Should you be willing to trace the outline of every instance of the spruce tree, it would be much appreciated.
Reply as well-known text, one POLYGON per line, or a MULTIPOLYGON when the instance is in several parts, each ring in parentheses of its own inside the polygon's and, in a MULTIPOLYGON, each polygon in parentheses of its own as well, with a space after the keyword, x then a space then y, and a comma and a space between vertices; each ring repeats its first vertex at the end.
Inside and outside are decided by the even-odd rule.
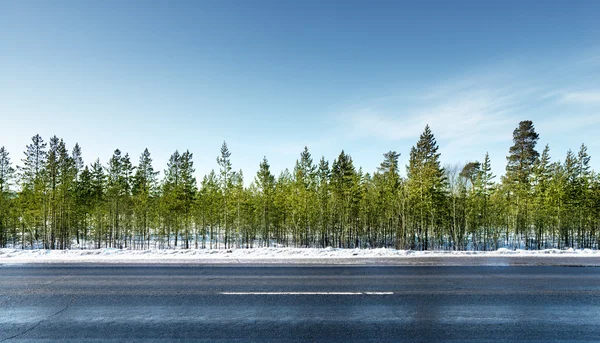
POLYGON ((434 229, 440 225, 445 194, 446 181, 444 169, 440 165, 438 149, 439 148, 428 124, 420 137, 418 142, 411 150, 407 169, 408 185, 413 203, 413 214, 416 224, 416 243, 418 248, 426 250, 432 247, 430 240, 431 233, 436 233, 434 229))

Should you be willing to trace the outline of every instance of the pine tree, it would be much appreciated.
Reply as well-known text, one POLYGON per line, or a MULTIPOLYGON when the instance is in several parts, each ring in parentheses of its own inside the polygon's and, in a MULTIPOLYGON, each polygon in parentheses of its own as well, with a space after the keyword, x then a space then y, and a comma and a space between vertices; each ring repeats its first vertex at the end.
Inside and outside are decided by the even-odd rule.
POLYGON ((384 175, 388 181, 390 187, 394 190, 399 186, 399 170, 398 159, 401 154, 394 151, 389 151, 382 156, 384 156, 384 160, 378 168, 378 171, 384 175))
POLYGON ((319 162, 317 178, 317 187, 319 210, 319 218, 321 246, 324 248, 330 245, 330 240, 333 234, 329 231, 330 227, 330 205, 331 201, 330 184, 331 173, 328 162, 323 156, 319 162))
POLYGON ((190 228, 192 224, 192 207, 196 198, 197 186, 196 179, 194 175, 195 171, 192 160, 193 154, 186 150, 181 156, 181 161, 180 168, 181 166, 180 185, 181 190, 180 193, 181 199, 182 223, 184 227, 185 245, 185 249, 189 249, 189 242, 191 238, 190 233, 190 228))
POLYGON ((56 246, 56 235, 59 234, 58 229, 58 225, 57 212, 59 192, 58 193, 59 177, 59 171, 58 158, 60 146, 60 141, 57 136, 50 137, 49 148, 46 164, 46 181, 49 192, 49 197, 48 201, 50 220, 50 228, 49 235, 50 249, 54 249, 56 246))
POLYGON ((294 239, 295 245, 306 246, 309 244, 309 237, 312 233, 313 223, 313 207, 314 203, 312 200, 313 190, 316 184, 316 167, 313 163, 312 157, 306 145, 300 155, 300 160, 297 160, 294 170, 293 214, 294 228, 295 232, 294 239))
POLYGON ((11 200, 13 199, 11 191, 11 186, 14 182, 15 170, 12 165, 8 152, 3 145, 0 149, 0 247, 5 247, 7 243, 10 211, 11 200))
POLYGON ((157 177, 159 172, 155 172, 152 163, 152 159, 147 147, 140 157, 138 165, 133 176, 132 192, 135 220, 136 218, 137 235, 139 238, 139 246, 143 249, 145 241, 148 248, 150 247, 150 238, 151 240, 150 226, 152 219, 151 217, 155 204, 154 200, 157 192, 157 177))
POLYGON ((103 240, 108 245, 108 233, 105 227, 109 224, 105 222, 107 209, 111 207, 106 203, 107 197, 107 176, 104 172, 104 168, 98 158, 92 165, 91 170, 91 183, 90 187, 91 193, 91 204, 94 229, 94 233, 96 248, 100 248, 103 240))
POLYGON ((228 216, 229 208, 229 195, 231 187, 232 164, 230 158, 231 154, 225 141, 223 143, 220 150, 221 154, 217 159, 217 162, 220 168, 220 184, 222 195, 222 212, 223 212, 221 224, 218 226, 224 228, 224 240, 225 248, 229 248, 229 220, 228 216))
POLYGON ((107 173, 106 196, 109 203, 110 230, 108 233, 108 246, 122 248, 123 246, 125 235, 122 221, 124 220, 125 206, 124 202, 127 192, 126 175, 131 164, 121 154, 120 150, 116 149, 108 163, 107 173))
POLYGON ((230 240, 235 247, 241 247, 241 239, 243 232, 244 224, 243 222, 244 216, 242 216, 241 211, 245 204, 245 196, 243 180, 243 171, 239 169, 239 171, 232 173, 231 182, 232 199, 232 203, 234 210, 234 215, 233 226, 232 228, 233 232, 230 240))
POLYGON ((272 207, 275 188, 275 178, 272 173, 271 175, 270 166, 265 155, 262 161, 259 165, 259 169, 255 178, 255 183, 258 189, 260 202, 261 212, 260 216, 261 218, 261 234, 262 240, 268 247, 270 241, 272 217, 272 207))
POLYGON ((77 179, 76 183, 75 198, 74 203, 76 204, 77 212, 77 219, 76 224, 78 228, 77 244, 81 246, 82 244, 81 240, 86 243, 89 241, 89 229, 91 225, 93 217, 92 215, 93 207, 93 195, 92 180, 93 176, 88 166, 84 166, 77 179))
POLYGON ((25 157, 22 161, 23 165, 19 168, 21 189, 19 197, 20 207, 20 215, 22 219, 21 245, 24 249, 26 236, 25 227, 32 228, 29 238, 33 249, 33 240, 38 241, 41 230, 42 240, 45 248, 50 248, 49 236, 47 228, 48 218, 46 188, 45 178, 46 174, 45 168, 47 155, 46 148, 47 144, 43 140, 39 134, 32 137, 32 143, 26 146, 25 157))
POLYGON ((578 229, 577 236, 578 247, 583 248, 589 248, 593 239, 587 234, 591 231, 589 226, 590 224, 587 213, 591 212, 590 199, 590 195, 592 180, 592 175, 589 164, 590 158, 587 152, 587 147, 583 143, 577 155, 577 176, 576 187, 577 191, 576 195, 577 213, 577 223, 576 225, 578 229))
POLYGON ((530 213, 529 215, 532 190, 531 183, 531 178, 534 166, 539 154, 535 149, 539 136, 535 131, 532 121, 521 121, 518 128, 513 131, 513 141, 514 145, 509 149, 508 163, 506 169, 506 173, 504 180, 509 186, 513 200, 514 207, 513 211, 515 230, 516 235, 524 235, 525 247, 529 249, 530 243, 529 237, 530 213))
POLYGON ((530 121, 523 121, 513 133, 513 145, 509 151, 505 176, 496 185, 487 152, 483 160, 441 168, 437 143, 428 125, 410 151, 406 177, 401 177, 398 170, 399 152, 388 151, 374 174, 363 172, 343 150, 331 164, 323 157, 315 164, 307 147, 303 148, 292 172, 286 168, 275 178, 265 156, 252 183, 245 188, 242 169, 233 173, 228 148, 224 142, 218 159, 219 172, 212 171, 202 179, 201 188, 197 190, 192 154, 175 152, 169 160, 162 182, 158 181, 147 149, 142 153, 138 166, 134 168, 128 155, 117 149, 104 169, 99 159, 89 166, 84 165, 80 146, 76 143, 70 154, 64 141, 56 136, 49 139, 49 148, 38 134, 26 148, 17 180, 7 150, 0 147, 0 246, 61 248, 70 248, 73 241, 79 246, 138 248, 179 245, 185 248, 246 247, 261 245, 316 247, 390 247, 420 249, 497 249, 500 244, 537 249, 554 247, 599 248, 600 237, 600 176, 591 169, 587 146, 581 145, 578 152, 569 150, 563 163, 551 160, 548 145, 539 155, 535 149, 538 137, 530 121))
POLYGON ((174 234, 174 245, 177 246, 180 226, 180 215, 183 211, 183 189, 181 184, 182 182, 181 154, 176 150, 171 156, 168 162, 167 167, 164 173, 164 177, 162 185, 162 210, 166 237, 167 246, 171 247, 171 235, 174 234))
POLYGON ((551 177, 550 155, 549 157, 550 147, 546 145, 540 157, 537 159, 532 172, 533 198, 534 209, 532 214, 535 230, 535 234, 537 245, 537 249, 541 249, 546 238, 544 235, 550 220, 548 195, 549 189, 549 184, 551 177))
POLYGON ((199 208, 201 225, 203 232, 203 242, 202 246, 205 247, 205 242, 206 236, 208 233, 209 244, 209 248, 213 250, 213 244, 218 241, 218 237, 216 237, 215 229, 219 226, 222 195, 219 188, 219 180, 214 170, 211 170, 211 172, 203 178, 201 185, 200 193, 197 202, 197 207, 199 208))
POLYGON ((273 203, 276 210, 274 215, 275 229, 274 235, 276 243, 286 246, 289 245, 289 236, 295 236, 293 230, 291 233, 289 228, 293 227, 292 217, 292 212, 293 212, 291 204, 293 189, 293 177, 288 169, 286 167, 278 176, 275 188, 274 202, 273 203))
POLYGON ((355 170, 351 156, 347 154, 342 150, 338 158, 333 161, 331 176, 331 185, 334 199, 333 204, 333 210, 336 215, 334 225, 334 244, 337 244, 340 248, 346 245, 350 238, 350 231, 352 222, 351 217, 351 208, 353 197, 353 187, 355 180, 355 170))
POLYGON ((493 247, 497 249, 500 235, 500 231, 494 228, 490 220, 490 198, 495 188, 494 178, 496 177, 491 171, 491 163, 488 152, 486 152, 483 163, 481 164, 480 171, 476 179, 476 193, 480 200, 481 205, 479 206, 481 215, 481 224, 483 225, 484 237, 484 246, 487 251, 489 245, 487 241, 490 236, 492 237, 493 247))
POLYGON ((83 210, 84 204, 87 200, 80 199, 80 181, 84 168, 84 163, 81 148, 78 143, 76 143, 71 153, 72 169, 74 179, 71 184, 70 195, 71 216, 69 226, 75 229, 76 242, 79 246, 81 243, 81 234, 86 232, 85 225, 84 214, 85 210, 83 210))
MULTIPOLYGON (((398 195, 398 189, 400 185, 400 181, 398 159, 401 154, 394 151, 389 151, 383 155, 384 159, 378 168, 378 173, 375 174, 372 182, 376 183, 378 192, 377 203, 379 221, 378 226, 382 231, 383 244, 388 246, 388 236, 391 240, 391 235, 401 236, 399 229, 401 228, 399 220, 400 219, 399 212, 400 207, 398 195)), ((377 235, 373 236, 371 232, 369 232, 370 235, 369 242, 371 246, 379 244, 377 235)), ((400 245, 404 242, 398 242, 400 245)))
POLYGON ((72 232, 71 231, 71 226, 73 214, 73 199, 77 174, 75 163, 69 153, 63 140, 61 139, 58 146, 58 196, 57 200, 58 212, 58 228, 59 240, 58 242, 60 249, 70 248, 72 232))

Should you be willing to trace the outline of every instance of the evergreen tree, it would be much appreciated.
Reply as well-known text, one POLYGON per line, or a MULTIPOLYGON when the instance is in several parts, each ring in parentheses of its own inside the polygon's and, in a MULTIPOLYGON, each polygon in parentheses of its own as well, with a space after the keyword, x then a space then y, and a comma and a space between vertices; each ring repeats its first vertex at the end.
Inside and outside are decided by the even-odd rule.
POLYGON ((120 150, 116 148, 109 162, 107 170, 106 196, 109 203, 110 230, 108 233, 108 245, 112 247, 117 247, 119 248, 126 247, 127 239, 128 220, 127 219, 129 187, 129 178, 132 172, 132 167, 128 155, 122 156, 120 150))
POLYGON ((109 207, 106 202, 107 194, 107 176, 104 171, 104 169, 99 159, 98 159, 91 165, 91 178, 90 185, 91 199, 90 199, 93 221, 95 242, 96 244, 96 248, 100 248, 103 240, 107 246, 108 244, 107 236, 108 238, 106 227, 108 227, 108 223, 106 221, 106 212, 109 207))
POLYGON ((206 236, 208 235, 209 243, 208 247, 212 249, 219 246, 214 244, 218 242, 218 235, 215 231, 219 224, 220 220, 220 214, 222 195, 219 188, 219 180, 214 170, 211 170, 211 172, 203 178, 201 185, 200 193, 197 202, 197 206, 199 209, 199 219, 203 232, 203 241, 202 246, 205 247, 206 236))
POLYGON ((232 166, 230 158, 231 154, 225 141, 223 143, 220 150, 221 154, 217 159, 217 162, 220 168, 220 184, 222 195, 222 221, 219 226, 220 228, 224 228, 224 240, 225 248, 229 248, 229 220, 228 216, 229 212, 229 195, 231 187, 232 166))
POLYGON ((139 244, 142 249, 145 241, 148 248, 150 247, 150 241, 151 237, 150 226, 153 221, 152 216, 155 206, 155 198, 157 195, 157 177, 159 172, 153 170, 152 159, 147 147, 140 157, 138 165, 133 176, 132 193, 134 213, 136 220, 137 235, 139 239, 139 244))
POLYGON ((81 246, 82 242, 88 243, 89 238, 90 228, 92 225, 93 195, 92 180, 93 176, 88 166, 84 166, 82 171, 80 172, 76 182, 75 197, 74 203, 76 204, 77 218, 76 222, 77 228, 77 244, 81 246))
POLYGON ((323 156, 319 162, 317 178, 317 187, 319 211, 320 238, 321 242, 321 247, 326 247, 330 245, 330 240, 333 234, 329 231, 330 227, 330 208, 331 199, 330 184, 331 172, 328 163, 323 156))
POLYGON ((333 202, 333 211, 336 215, 334 219, 334 232, 333 243, 340 247, 346 246, 350 239, 350 232, 352 221, 351 215, 353 196, 353 188, 355 181, 355 170, 351 156, 347 154, 342 150, 338 158, 333 161, 331 176, 331 185, 334 199, 333 202))
MULTIPOLYGON (((377 207, 378 227, 383 235, 379 238, 376 231, 375 235, 369 230, 369 242, 371 246, 377 246, 381 243, 386 246, 394 234, 399 238, 402 234, 397 230, 401 229, 399 212, 400 208, 398 193, 400 182, 398 159, 401 154, 394 151, 389 151, 383 155, 384 159, 378 168, 378 171, 371 182, 375 182, 378 195, 376 199, 377 207)), ((397 245, 402 245, 405 243, 399 241, 397 245)))
POLYGON ((9 233, 8 231, 10 211, 10 207, 12 200, 11 186, 13 183, 15 170, 12 165, 8 152, 3 145, 0 149, 0 247, 5 247, 7 243, 9 233))
POLYGON ((576 169, 577 179, 575 185, 576 192, 575 196, 577 223, 576 222, 577 232, 577 246, 583 248, 587 248, 591 247, 592 237, 589 236, 591 220, 588 214, 592 211, 591 203, 590 200, 592 180, 592 175, 589 164, 590 158, 587 152, 587 147, 583 144, 582 144, 578 153, 576 161, 577 164, 576 169))
POLYGON ((241 239, 243 236, 243 230, 245 226, 244 220, 245 218, 241 212, 246 203, 246 195, 244 191, 243 176, 242 170, 232 173, 231 183, 233 215, 233 226, 232 230, 233 232, 230 240, 235 247, 241 247, 241 239))
POLYGON ((181 179, 179 184, 181 189, 180 194, 182 222, 184 229, 185 245, 185 249, 189 249, 189 243, 191 239, 191 235, 190 228, 192 224, 192 207, 196 200, 197 186, 196 179, 194 175, 195 171, 192 160, 193 154, 186 150, 181 156, 180 171, 181 175, 180 176, 181 179))
POLYGON ((441 211, 442 205, 444 201, 446 182, 444 170, 441 166, 439 160, 440 154, 437 152, 439 148, 430 127, 427 125, 422 133, 418 142, 411 150, 409 161, 407 168, 408 186, 413 205, 413 215, 416 231, 416 247, 425 250, 433 247, 430 240, 430 236, 436 233, 435 228, 439 227, 441 223, 443 211, 441 211))
POLYGON ((45 179, 46 173, 45 169, 47 154, 46 148, 47 144, 43 140, 39 134, 32 137, 32 142, 26 148, 25 157, 22 161, 22 165, 19 169, 20 173, 20 181, 21 187, 19 199, 20 206, 21 226, 22 230, 21 235, 21 245, 24 249, 26 236, 25 227, 30 228, 29 234, 30 244, 39 239, 41 230, 42 240, 45 248, 50 248, 49 237, 47 227, 48 219, 46 187, 45 179))
POLYGON ((139 248, 160 247, 194 248, 273 246, 327 247, 393 247, 407 249, 496 249, 502 245, 535 249, 552 248, 597 248, 600 241, 600 176, 591 169, 587 146, 581 145, 578 152, 569 150, 564 162, 552 162, 548 145, 539 155, 535 149, 538 137, 530 121, 523 121, 513 133, 513 143, 507 158, 506 174, 496 184, 487 152, 483 160, 441 167, 437 143, 428 125, 410 151, 406 178, 400 175, 398 166, 399 152, 386 152, 375 173, 370 174, 355 166, 350 155, 342 151, 331 164, 323 157, 315 164, 307 147, 303 148, 292 172, 286 168, 275 178, 265 156, 250 187, 245 187, 242 169, 233 173, 228 149, 225 142, 218 158, 219 172, 212 171, 202 179, 201 188, 197 189, 192 153, 175 151, 169 160, 163 179, 159 182, 147 148, 141 155, 137 167, 133 166, 128 155, 117 149, 104 169, 99 159, 89 166, 84 165, 80 146, 76 143, 70 154, 63 139, 53 136, 47 145, 38 134, 27 147, 17 180, 7 150, 0 147, 0 246, 65 249, 77 246, 139 248))
POLYGON ((480 171, 477 176, 475 190, 476 188, 476 193, 479 199, 479 204, 478 208, 480 209, 481 217, 481 225, 483 226, 484 236, 484 246, 486 250, 491 247, 488 243, 488 239, 492 237, 493 247, 497 249, 500 235, 500 231, 496 228, 494 228, 490 219, 490 214, 491 208, 490 199, 495 188, 494 178, 496 177, 491 171, 491 163, 488 152, 486 152, 483 163, 481 164, 480 171))
MULTIPOLYGON (((72 150, 70 159, 72 163, 72 171, 74 179, 71 181, 70 198, 71 216, 69 226, 75 229, 76 243, 81 245, 81 235, 86 231, 85 226, 86 224, 84 218, 85 209, 84 209, 87 199, 80 199, 80 183, 81 175, 84 170, 84 163, 81 148, 77 142, 72 150)), ((89 173, 89 168, 87 172, 89 173)))
POLYGON ((541 249, 546 238, 544 236, 550 221, 549 198, 549 185, 552 175, 549 152, 550 150, 548 145, 546 145, 542 153, 535 163, 532 174, 534 214, 532 214, 535 230, 535 239, 537 243, 537 249, 541 249))
POLYGON ((171 247, 172 234, 174 234, 174 245, 177 247, 180 224, 180 215, 183 211, 183 206, 182 167, 181 169, 182 163, 181 154, 176 150, 171 156, 168 162, 167 167, 164 173, 164 177, 162 185, 162 209, 165 232, 165 239, 168 247, 171 247))
POLYGON ((295 245, 305 246, 309 246, 309 236, 311 236, 314 222, 314 204, 313 200, 314 188, 316 185, 316 167, 313 163, 312 157, 306 146, 300 155, 300 160, 296 160, 296 165, 294 169, 294 190, 292 198, 294 202, 293 207, 293 214, 294 229, 295 233, 294 238, 295 245))
POLYGON ((507 159, 508 163, 506 169, 506 173, 504 180, 509 186, 511 195, 514 199, 513 214, 515 230, 515 235, 524 235, 525 248, 529 248, 530 244, 529 234, 530 214, 529 215, 532 190, 531 178, 534 166, 539 154, 535 149, 539 136, 535 131, 532 121, 527 120, 520 122, 519 127, 513 131, 513 146, 510 147, 507 159))
POLYGON ((269 247, 271 225, 272 221, 273 199, 275 187, 275 178, 273 174, 271 174, 270 167, 266 155, 259 165, 259 169, 255 178, 255 183, 259 191, 259 195, 261 212, 260 216, 261 230, 261 238, 269 247))
POLYGON ((69 248, 71 243, 70 239, 72 235, 71 228, 73 213, 73 200, 76 183, 77 172, 75 162, 69 153, 63 140, 59 140, 58 153, 58 196, 57 200, 58 204, 58 229, 59 239, 58 243, 61 249, 69 248))

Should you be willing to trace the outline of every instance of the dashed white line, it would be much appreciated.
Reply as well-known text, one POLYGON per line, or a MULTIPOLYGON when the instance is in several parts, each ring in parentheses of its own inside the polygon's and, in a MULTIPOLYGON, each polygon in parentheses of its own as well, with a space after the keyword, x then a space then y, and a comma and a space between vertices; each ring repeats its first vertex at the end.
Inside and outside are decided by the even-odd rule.
POLYGON ((220 292, 220 294, 225 295, 393 295, 393 292, 220 292))
POLYGON ((364 294, 371 295, 392 295, 395 293, 391 292, 364 292, 364 294))

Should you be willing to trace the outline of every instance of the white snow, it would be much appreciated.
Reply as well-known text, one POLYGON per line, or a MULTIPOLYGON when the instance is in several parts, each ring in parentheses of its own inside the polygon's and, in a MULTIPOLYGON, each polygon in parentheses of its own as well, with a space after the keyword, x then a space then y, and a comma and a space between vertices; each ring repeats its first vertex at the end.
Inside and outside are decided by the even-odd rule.
POLYGON ((223 262, 256 261, 288 260, 311 261, 321 260, 325 262, 340 259, 349 260, 363 258, 401 258, 406 259, 426 257, 442 257, 479 256, 483 257, 518 256, 557 256, 600 257, 600 250, 582 249, 574 249, 516 250, 501 248, 495 251, 420 251, 388 249, 384 248, 374 249, 340 249, 328 247, 323 249, 313 248, 264 248, 242 249, 166 249, 132 250, 109 248, 103 249, 81 250, 26 250, 6 248, 0 249, 0 263, 75 262, 142 262, 149 263, 172 262, 223 262))

